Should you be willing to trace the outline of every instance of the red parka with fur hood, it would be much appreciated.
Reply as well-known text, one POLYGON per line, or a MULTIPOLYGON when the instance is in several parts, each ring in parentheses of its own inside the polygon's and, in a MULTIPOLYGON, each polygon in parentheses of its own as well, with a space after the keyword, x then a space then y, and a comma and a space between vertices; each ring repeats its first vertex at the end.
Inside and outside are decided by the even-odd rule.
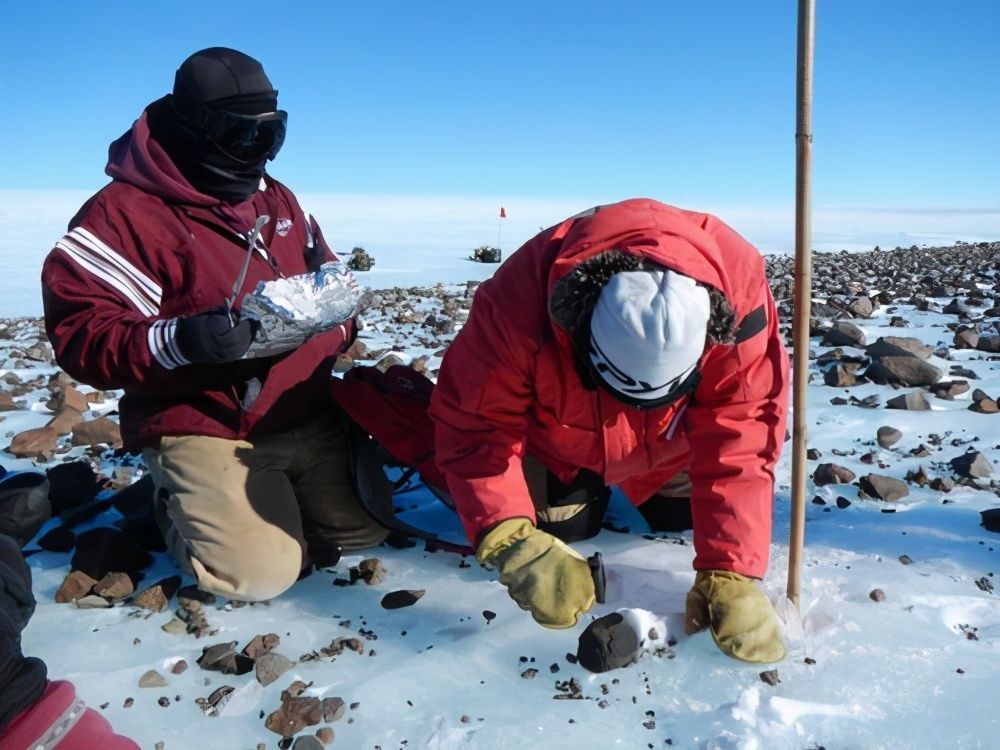
POLYGON ((711 215, 682 210, 648 199, 633 199, 585 212, 541 233, 520 248, 476 293, 469 319, 447 351, 432 399, 431 414, 435 422, 436 455, 470 539, 475 543, 486 529, 510 517, 536 518, 520 464, 527 451, 567 482, 583 467, 598 473, 608 485, 618 485, 634 504, 641 504, 678 471, 687 470, 691 477, 696 569, 722 569, 760 578, 766 571, 769 554, 774 484, 773 469, 784 438, 789 364, 778 329, 777 314, 759 252, 732 229, 711 215), (669 406, 643 411, 620 403, 602 389, 587 390, 576 371, 570 334, 550 317, 550 302, 553 286, 575 266, 609 249, 622 250, 686 275, 722 293, 735 315, 735 324, 766 316, 758 332, 735 344, 708 344, 700 362, 701 380, 696 392, 669 406))
POLYGON ((46 329, 59 365, 75 379, 101 389, 125 389, 119 406, 125 446, 135 451, 169 435, 204 435, 239 440, 251 433, 270 434, 293 427, 314 414, 319 403, 326 402, 333 361, 353 336, 353 321, 315 337, 288 355, 216 365, 190 365, 179 359, 175 340, 176 319, 221 306, 229 296, 246 258, 249 232, 260 215, 270 216, 250 261, 246 279, 236 305, 262 281, 305 273, 309 265, 335 259, 314 222, 304 214, 290 190, 267 175, 258 191, 242 204, 230 205, 198 192, 188 183, 149 132, 148 111, 111 147, 107 172, 114 180, 88 201, 70 222, 69 230, 46 259, 42 274, 46 329), (255 379, 263 385, 255 399, 247 398, 248 384, 255 379))

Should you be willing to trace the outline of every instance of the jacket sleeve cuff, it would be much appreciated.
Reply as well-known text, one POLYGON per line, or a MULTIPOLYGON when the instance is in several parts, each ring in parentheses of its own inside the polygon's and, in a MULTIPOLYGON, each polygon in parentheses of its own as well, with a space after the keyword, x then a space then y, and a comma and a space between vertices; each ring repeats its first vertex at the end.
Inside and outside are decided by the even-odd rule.
POLYGON ((154 359, 165 369, 172 370, 191 363, 182 353, 176 339, 178 318, 155 321, 148 330, 147 343, 154 359))

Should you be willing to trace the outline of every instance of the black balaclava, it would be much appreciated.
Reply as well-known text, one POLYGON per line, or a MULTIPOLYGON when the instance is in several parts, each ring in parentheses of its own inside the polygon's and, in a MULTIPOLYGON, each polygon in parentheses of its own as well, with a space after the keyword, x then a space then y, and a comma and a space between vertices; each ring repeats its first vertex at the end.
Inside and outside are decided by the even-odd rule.
POLYGON ((193 53, 177 70, 172 94, 152 104, 149 109, 151 136, 158 141, 187 180, 199 191, 228 203, 241 203, 257 191, 268 159, 273 158, 284 134, 283 122, 275 149, 269 143, 256 150, 235 152, 207 136, 206 131, 213 119, 232 113, 244 115, 259 115, 277 111, 277 94, 259 62, 245 54, 232 49, 216 47, 193 53))

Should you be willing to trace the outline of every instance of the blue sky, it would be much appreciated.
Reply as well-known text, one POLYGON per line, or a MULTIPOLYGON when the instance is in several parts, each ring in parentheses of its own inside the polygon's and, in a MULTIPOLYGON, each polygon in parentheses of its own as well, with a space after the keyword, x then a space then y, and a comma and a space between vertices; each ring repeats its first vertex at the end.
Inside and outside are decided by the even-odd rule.
MULTIPOLYGON (((102 184, 107 145, 129 126, 147 103, 168 91, 179 62, 196 49, 216 45, 240 48, 262 60, 290 118, 288 139, 271 172, 300 192, 418 195, 500 195, 545 198, 648 195, 683 205, 789 205, 793 197, 796 3, 791 0, 564 2, 257 2, 73 3, 40 1, 0 3, 0 85, 5 105, 0 124, 0 189, 96 188, 102 184)), ((1000 204, 1000 44, 1000 1, 980 0, 945 3, 920 0, 818 0, 814 129, 816 203, 850 207, 997 209, 1000 204)))

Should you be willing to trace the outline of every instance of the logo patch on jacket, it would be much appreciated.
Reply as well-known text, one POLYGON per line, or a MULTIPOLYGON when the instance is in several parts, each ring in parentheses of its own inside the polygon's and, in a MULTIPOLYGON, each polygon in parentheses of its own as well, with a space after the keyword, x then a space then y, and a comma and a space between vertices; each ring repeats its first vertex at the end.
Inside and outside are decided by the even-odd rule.
POLYGON ((286 236, 292 228, 294 222, 289 218, 279 218, 276 224, 276 233, 282 237, 286 236))

